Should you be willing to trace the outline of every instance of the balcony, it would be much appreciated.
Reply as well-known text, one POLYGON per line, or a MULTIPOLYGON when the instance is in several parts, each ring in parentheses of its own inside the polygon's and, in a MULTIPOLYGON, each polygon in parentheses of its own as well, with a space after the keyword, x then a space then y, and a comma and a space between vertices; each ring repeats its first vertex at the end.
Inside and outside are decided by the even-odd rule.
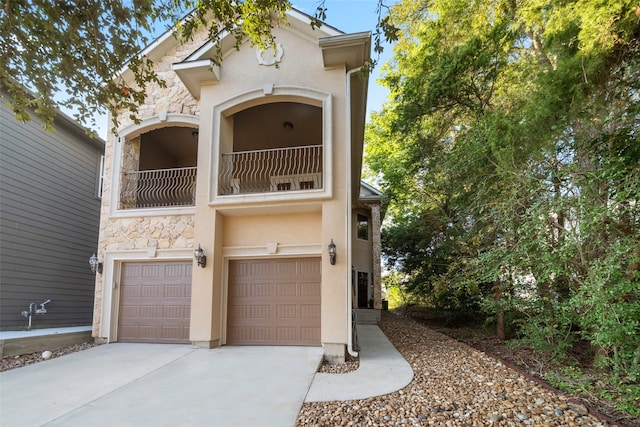
POLYGON ((234 152, 223 154, 219 174, 219 196, 230 195, 279 192, 316 190, 323 188, 323 145, 312 145, 289 148, 281 148, 251 151, 234 152))
POLYGON ((122 209, 193 206, 195 206, 195 196, 197 167, 187 167, 185 168, 178 168, 124 172, 122 190, 120 196, 122 209))

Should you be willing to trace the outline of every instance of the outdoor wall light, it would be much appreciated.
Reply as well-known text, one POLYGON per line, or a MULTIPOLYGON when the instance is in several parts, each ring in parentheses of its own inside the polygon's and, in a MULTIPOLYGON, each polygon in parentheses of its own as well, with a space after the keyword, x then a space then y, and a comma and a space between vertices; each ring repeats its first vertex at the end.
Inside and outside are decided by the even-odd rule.
POLYGON ((89 263, 91 271, 95 274, 97 273, 102 274, 103 270, 103 263, 99 261, 99 260, 95 253, 89 258, 89 263))
POLYGON ((332 239, 331 238, 331 243, 328 245, 328 249, 329 257, 331 265, 335 265, 336 261, 336 246, 332 239))
POLYGON ((199 267, 205 268, 206 264, 206 257, 203 250, 199 245, 197 249, 194 250, 194 256, 197 261, 199 267))

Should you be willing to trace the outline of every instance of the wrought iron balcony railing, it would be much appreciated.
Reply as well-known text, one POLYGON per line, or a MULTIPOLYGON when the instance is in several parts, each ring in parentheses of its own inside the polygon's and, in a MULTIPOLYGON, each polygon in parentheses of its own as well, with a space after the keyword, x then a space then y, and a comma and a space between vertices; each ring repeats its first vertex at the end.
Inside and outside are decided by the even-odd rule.
POLYGON ((195 195, 197 168, 192 166, 185 168, 179 168, 138 171, 132 171, 124 173, 121 195, 121 208, 125 209, 138 208, 189 206, 195 206, 195 195))
POLYGON ((226 195, 288 191, 322 189, 323 185, 322 173, 323 165, 323 149, 320 145, 289 148, 283 148, 229 153, 223 154, 219 174, 219 195, 226 195))

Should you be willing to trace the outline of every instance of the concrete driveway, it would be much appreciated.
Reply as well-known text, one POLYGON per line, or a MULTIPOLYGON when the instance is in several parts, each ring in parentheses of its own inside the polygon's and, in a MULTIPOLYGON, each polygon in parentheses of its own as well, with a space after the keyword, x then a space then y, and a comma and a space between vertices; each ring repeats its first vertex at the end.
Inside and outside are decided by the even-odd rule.
POLYGON ((211 350, 195 349, 187 345, 167 345, 115 343, 98 347, 22 368, 0 373, 0 425, 5 426, 144 426, 293 426, 322 357, 322 347, 223 347, 211 350))

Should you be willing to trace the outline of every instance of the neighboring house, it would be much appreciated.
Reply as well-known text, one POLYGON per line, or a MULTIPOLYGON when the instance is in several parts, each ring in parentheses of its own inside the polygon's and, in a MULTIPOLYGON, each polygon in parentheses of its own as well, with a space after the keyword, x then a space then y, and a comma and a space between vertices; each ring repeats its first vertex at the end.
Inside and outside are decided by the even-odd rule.
MULTIPOLYGON (((327 361, 342 362, 352 341, 351 307, 367 306, 369 298, 380 309, 380 194, 360 181, 368 79, 366 72, 359 72, 370 57, 371 33, 345 34, 327 25, 312 30, 308 16, 294 10, 288 13, 288 23, 274 29, 278 49, 261 51, 245 43, 236 51, 232 35, 222 39, 223 59, 220 66, 213 65, 214 49, 205 29, 186 44, 178 44, 170 31, 141 53, 151 58, 168 87, 149 91, 137 124, 123 114, 117 135, 109 135, 106 150, 106 176, 98 250, 105 271, 97 275, 94 335, 98 341, 189 343, 208 348, 224 345, 322 345, 327 361), (201 247, 207 262, 198 263, 193 255, 201 247), (329 244, 335 244, 335 265, 329 255, 329 244)), ((122 78, 131 79, 130 73, 123 69, 122 78)))
POLYGON ((54 123, 55 131, 47 132, 40 121, 32 111, 32 120, 26 123, 16 120, 8 104, 10 96, 3 91, 0 95, 1 100, 0 113, 0 330, 19 330, 28 327, 29 317, 20 313, 31 311, 31 328, 39 328, 92 325, 95 274, 90 271, 88 261, 97 244, 100 213, 101 171, 105 143, 102 139, 89 137, 81 126, 62 113, 57 114, 54 123))

